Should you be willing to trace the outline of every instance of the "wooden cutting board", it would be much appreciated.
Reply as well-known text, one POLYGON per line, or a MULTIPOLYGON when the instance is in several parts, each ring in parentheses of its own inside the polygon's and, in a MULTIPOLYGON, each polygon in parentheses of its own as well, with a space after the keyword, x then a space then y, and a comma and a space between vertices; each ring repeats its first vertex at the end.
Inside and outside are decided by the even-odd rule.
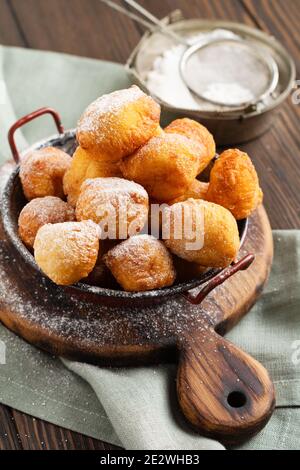
POLYGON ((159 305, 143 308, 131 308, 109 307, 72 296, 62 288, 36 273, 23 262, 0 230, 0 320, 10 329, 34 345, 56 355, 106 366, 124 366, 173 361, 178 361, 177 393, 180 406, 187 420, 201 433, 231 444, 237 443, 260 430, 270 418, 275 405, 274 387, 262 365, 221 336, 236 324, 257 300, 268 277, 273 255, 272 233, 264 208, 260 207, 250 219, 248 233, 240 257, 249 252, 256 254, 255 262, 246 271, 238 273, 214 290, 199 306, 193 305, 180 296, 159 305))

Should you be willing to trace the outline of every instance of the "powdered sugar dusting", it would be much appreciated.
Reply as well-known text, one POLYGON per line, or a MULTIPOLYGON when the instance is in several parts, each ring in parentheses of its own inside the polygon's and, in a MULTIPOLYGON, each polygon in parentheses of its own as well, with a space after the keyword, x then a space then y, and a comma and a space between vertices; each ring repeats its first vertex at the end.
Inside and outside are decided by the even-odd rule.
POLYGON ((147 193, 143 187, 135 182, 115 177, 103 178, 88 179, 83 183, 76 207, 76 216, 78 220, 86 220, 90 219, 99 224, 102 230, 103 238, 107 238, 114 239, 119 238, 124 239, 133 234, 142 230, 147 220, 149 202, 147 193))
POLYGON ((157 152, 158 145, 164 145, 168 151, 169 146, 174 146, 175 148, 183 145, 186 149, 190 149, 190 152, 197 155, 201 150, 201 146, 198 142, 178 133, 165 133, 159 136, 156 136, 150 139, 145 146, 140 148, 137 153, 142 152, 144 148, 148 153, 157 152))
POLYGON ((172 257, 162 242, 149 235, 145 234, 131 237, 127 240, 116 246, 105 255, 104 261, 115 277, 125 290, 134 291, 143 291, 155 289, 172 285, 176 277, 176 273, 173 264, 172 257))
POLYGON ((91 221, 86 221, 82 222, 67 222, 55 224, 47 224, 40 228, 37 234, 34 244, 34 251, 35 259, 38 265, 48 277, 58 284, 66 285, 70 285, 87 276, 95 266, 98 255, 101 232, 99 227, 91 221))
POLYGON ((21 211, 18 222, 19 228, 19 233, 23 241, 30 246, 33 246, 34 240, 38 229, 44 225, 50 223, 60 223, 68 221, 75 221, 75 215, 74 208, 67 203, 56 197, 48 196, 48 197, 32 199, 21 211))
MULTIPOLYGON (((74 220, 74 208, 70 205, 59 198, 52 196, 47 196, 43 198, 37 198, 29 202, 23 209, 27 208, 30 212, 32 217, 38 217, 41 222, 49 223, 49 216, 51 215, 54 220, 62 218, 70 221, 74 220)), ((50 223, 55 223, 51 221, 50 223)))
POLYGON ((139 87, 134 85, 129 88, 116 91, 102 96, 95 101, 90 105, 88 107, 79 121, 78 125, 79 131, 89 131, 93 129, 99 118, 106 114, 115 114, 124 106, 131 103, 144 96, 146 96, 139 87))
POLYGON ((153 253, 153 251, 158 249, 167 256, 171 258, 171 256, 168 251, 160 240, 158 240, 153 236, 146 234, 133 236, 113 248, 108 252, 110 257, 118 259, 132 258, 132 264, 144 263, 144 261, 148 261, 153 253), (143 261, 141 257, 146 259, 143 261), (137 254, 139 255, 137 258, 137 254))
POLYGON ((104 177, 102 178, 97 178, 89 179, 85 180, 81 189, 81 192, 89 188, 101 189, 101 192, 105 192, 111 195, 118 195, 119 192, 130 194, 136 194, 148 201, 148 195, 145 189, 139 184, 132 181, 117 177, 104 177))
POLYGON ((62 180, 66 171, 70 168, 72 160, 68 154, 58 148, 52 147, 46 147, 36 150, 32 150, 27 153, 21 161, 20 170, 20 177, 24 193, 27 199, 30 200, 37 197, 50 196, 57 196, 63 198, 64 196, 62 180))

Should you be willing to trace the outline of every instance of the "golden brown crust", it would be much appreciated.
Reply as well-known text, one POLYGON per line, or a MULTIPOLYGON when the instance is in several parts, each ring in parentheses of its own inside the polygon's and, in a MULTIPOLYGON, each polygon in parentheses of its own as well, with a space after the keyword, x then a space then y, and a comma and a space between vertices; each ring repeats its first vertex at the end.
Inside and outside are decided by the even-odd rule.
POLYGON ((35 238, 38 231, 43 225, 48 224, 60 223, 75 220, 75 212, 72 206, 58 198, 51 196, 46 196, 48 197, 32 199, 22 210, 19 216, 18 223, 19 236, 22 240, 29 248, 33 248, 35 238))
POLYGON ((132 237, 118 245, 107 253, 104 257, 104 262, 122 287, 128 291, 144 291, 161 288, 172 285, 175 279, 176 275, 173 265, 172 258, 162 242, 148 235, 141 235, 132 237))
POLYGON ((99 247, 100 230, 98 226, 91 221, 86 221, 82 222, 68 222, 56 224, 48 224, 41 227, 38 232, 34 244, 34 254, 36 262, 43 272, 54 282, 59 285, 70 285, 88 276, 95 266, 98 257, 99 247))
POLYGON ((206 199, 209 183, 199 181, 199 180, 195 179, 191 184, 183 195, 173 200, 169 201, 170 206, 171 205, 177 202, 182 202, 190 198, 197 199, 206 199))
POLYGON ((156 137, 160 136, 164 134, 164 130, 160 127, 162 126, 158 126, 155 131, 155 132, 152 137, 156 137))
POLYGON ((63 178, 65 173, 71 165, 72 158, 64 152, 54 147, 48 147, 38 150, 32 151, 25 156, 20 165, 20 177, 24 193, 27 199, 31 200, 38 197, 53 196, 64 198, 63 185, 63 178))
POLYGON ((182 195, 193 181, 196 177, 199 165, 199 144, 179 134, 167 134, 165 133, 160 136, 154 137, 132 155, 123 160, 120 165, 121 170, 125 178, 135 181, 144 186, 150 196, 154 199, 161 201, 168 201, 182 195))
POLYGON ((188 261, 194 262, 206 267, 226 267, 236 258, 239 248, 240 242, 238 229, 236 221, 230 212, 223 207, 203 200, 188 199, 187 201, 177 203, 165 209, 163 219, 163 235, 167 247, 176 255, 188 261), (182 221, 182 230, 178 231, 178 222, 182 221), (186 220, 193 222, 190 228, 186 226, 186 220))
POLYGON ((237 149, 228 149, 222 153, 215 163, 211 171, 209 188, 207 195, 207 200, 214 202, 228 209, 234 216, 238 220, 248 217, 257 207, 262 202, 263 194, 259 186, 259 180, 255 168, 247 154, 237 149))
POLYGON ((109 162, 101 160, 99 152, 95 151, 93 152, 84 150, 80 147, 78 147, 75 152, 72 159, 72 163, 69 169, 64 176, 63 183, 64 191, 68 198, 68 202, 75 207, 79 195, 81 186, 84 181, 89 178, 122 176, 118 162, 109 162))
POLYGON ((117 161, 130 154, 143 145, 155 134, 159 125, 160 113, 160 107, 152 98, 141 91, 137 86, 134 85, 128 89, 119 90, 99 98, 88 107, 78 122, 77 133, 77 138, 79 143, 82 148, 90 150, 97 149, 102 155, 101 160, 117 161))
POLYGON ((142 230, 147 220, 149 204, 147 193, 143 187, 134 182, 119 178, 97 178, 87 180, 82 184, 80 193, 76 207, 76 216, 77 220, 91 220, 100 225, 102 229, 102 233, 107 233, 109 238, 126 239, 127 236, 135 234, 142 230))
POLYGON ((168 125, 165 129, 165 133, 175 133, 183 135, 189 138, 194 140, 205 147, 203 152, 203 147, 201 147, 200 160, 198 174, 202 172, 206 168, 209 163, 214 157, 216 153, 216 145, 214 139, 212 135, 208 130, 208 129, 196 121, 188 118, 184 118, 175 120, 168 125))

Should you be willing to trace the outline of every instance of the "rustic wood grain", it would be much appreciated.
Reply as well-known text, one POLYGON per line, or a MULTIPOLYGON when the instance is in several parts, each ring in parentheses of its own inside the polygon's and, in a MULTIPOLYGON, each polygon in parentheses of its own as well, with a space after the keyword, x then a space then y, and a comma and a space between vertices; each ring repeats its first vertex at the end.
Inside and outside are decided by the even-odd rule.
POLYGON ((54 425, 50 423, 47 423, 39 419, 31 417, 14 409, 12 412, 15 426, 18 430, 18 441, 24 450, 44 450, 49 449, 66 450, 70 450, 74 449, 79 450, 84 450, 86 449, 95 450, 118 449, 116 447, 91 438, 54 425))
POLYGON ((265 368, 257 361, 217 334, 209 334, 202 332, 185 338, 185 344, 180 356, 177 383, 177 392, 180 406, 185 416, 190 423, 203 434, 231 445, 239 443, 260 431, 270 418, 275 406, 275 398, 274 387, 265 368))
MULTIPOLYGON (((96 0, 80 1, 72 1, 72 11, 66 11, 68 0, 14 0, 0 0, 0 42, 4 44, 62 51, 104 59, 124 62, 141 35, 142 29, 130 20, 108 10, 96 0), (46 30, 41 25, 41 21, 46 30)), ((258 140, 244 145, 243 149, 249 152, 258 169, 262 186, 265 192, 265 205, 273 228, 300 228, 299 156, 300 136, 298 128, 300 113, 300 106, 295 106, 288 100, 274 128, 258 140)), ((236 20, 258 27, 273 34, 283 42, 295 59, 298 73, 300 69, 299 38, 297 34, 300 22, 300 9, 298 3, 294 0, 191 0, 187 2, 183 0, 144 0, 140 2, 158 16, 162 17, 175 8, 181 8, 186 17, 217 18, 236 20)), ((8 448, 19 448, 16 440, 11 440, 8 448)), ((0 436, 0 446, 7 446, 7 441, 0 436)), ((31 418, 24 415, 24 419, 31 423, 31 418)), ((42 436, 35 434, 38 443, 42 436)), ((54 442, 54 448, 59 448, 58 443, 54 442)), ((2 421, 7 420, 2 416, 2 421)))
POLYGON ((0 44, 6 44, 12 46, 20 46, 25 47, 27 46, 26 41, 24 37, 22 32, 18 26, 18 21, 10 7, 10 4, 8 0, 0 0, 0 44))
POLYGON ((103 4, 97 0, 86 1, 78 0, 50 0, 25 0, 9 0, 10 7, 18 21, 22 34, 26 39, 28 47, 44 50, 52 49, 59 52, 74 53, 81 56, 85 56, 120 62, 124 61, 139 40, 140 34, 131 20, 112 11, 103 4))
POLYGON ((299 34, 295 34, 299 27, 299 3, 295 1, 278 0, 274 1, 266 0, 255 1, 247 0, 242 0, 247 13, 251 16, 254 24, 261 29, 265 31, 270 32, 280 41, 281 41, 297 61, 296 65, 299 73, 299 53, 300 41, 299 34))
POLYGON ((14 449, 18 450, 22 449, 22 445, 20 440, 18 427, 15 422, 13 412, 10 407, 5 407, 4 405, 0 405, 0 450, 7 450, 14 449))

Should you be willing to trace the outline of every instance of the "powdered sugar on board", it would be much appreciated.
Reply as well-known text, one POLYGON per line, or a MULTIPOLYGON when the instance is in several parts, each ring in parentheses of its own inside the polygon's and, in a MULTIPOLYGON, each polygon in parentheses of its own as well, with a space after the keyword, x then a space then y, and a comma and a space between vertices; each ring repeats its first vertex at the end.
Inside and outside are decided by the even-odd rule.
MULTIPOLYGON (((189 332, 202 331, 202 338, 210 337, 209 332, 218 317, 218 308, 213 302, 205 305, 205 312, 201 307, 192 305, 182 298, 178 297, 159 305, 143 308, 131 308, 109 307, 95 303, 88 303, 56 286, 47 279, 27 268, 13 256, 11 249, 5 242, 0 242, 0 315, 13 317, 15 322, 24 321, 33 329, 45 330, 48 335, 59 336, 61 340, 76 349, 76 343, 78 348, 88 350, 94 347, 109 347, 130 345, 135 346, 159 345, 174 344, 174 339, 179 339, 189 332), (31 284, 32 289, 26 288, 26 282, 31 284)), ((41 344, 43 339, 41 334, 41 344)))

